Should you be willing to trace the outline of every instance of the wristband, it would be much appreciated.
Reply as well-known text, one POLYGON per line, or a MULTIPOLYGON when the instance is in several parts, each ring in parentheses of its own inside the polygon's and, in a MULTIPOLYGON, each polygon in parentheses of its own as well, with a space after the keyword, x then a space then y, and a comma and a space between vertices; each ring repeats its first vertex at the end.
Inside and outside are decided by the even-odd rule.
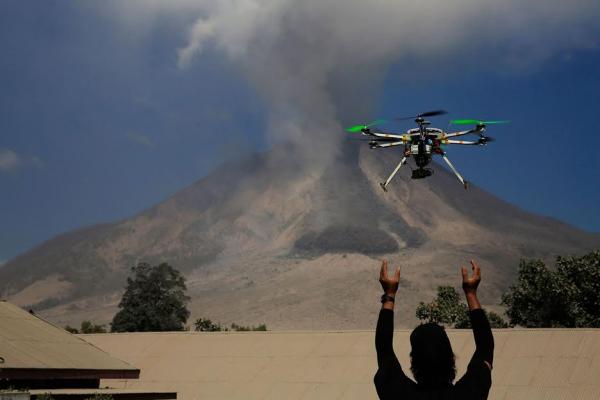
POLYGON ((384 303, 389 301, 394 302, 395 300, 396 299, 392 296, 388 294, 383 294, 381 297, 381 303, 384 303))

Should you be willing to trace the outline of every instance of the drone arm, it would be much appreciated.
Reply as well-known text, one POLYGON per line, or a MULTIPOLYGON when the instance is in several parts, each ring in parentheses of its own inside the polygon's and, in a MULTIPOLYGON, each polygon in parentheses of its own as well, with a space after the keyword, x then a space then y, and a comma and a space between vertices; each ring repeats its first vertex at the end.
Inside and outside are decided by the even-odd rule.
POLYGON ((469 145, 477 145, 481 144, 480 142, 476 141, 472 141, 454 140, 442 140, 442 144, 450 144, 469 145))
POLYGON ((378 143, 371 147, 378 148, 384 148, 402 145, 406 145, 405 144, 403 141, 400 141, 396 142, 390 142, 378 143))
POLYGON ((468 186, 468 182, 464 180, 464 179, 460 174, 455 168, 448 158, 446 157, 445 153, 441 155, 444 160, 454 173, 458 179, 463 185, 465 188, 466 190, 468 186))
POLYGON ((471 129, 469 130, 456 132, 448 133, 442 136, 441 139, 454 137, 461 136, 474 133, 478 133, 482 130, 478 129, 471 129))
POLYGON ((403 140, 405 139, 404 135, 393 134, 377 132, 373 132, 367 129, 363 131, 363 135, 364 134, 368 136, 372 136, 380 138, 384 138, 388 139, 390 138, 403 140))
POLYGON ((477 134, 482 135, 486 128, 485 124, 480 124, 476 126, 476 127, 469 130, 461 131, 444 134, 439 138, 442 139, 452 137, 460 136, 470 134, 477 134))

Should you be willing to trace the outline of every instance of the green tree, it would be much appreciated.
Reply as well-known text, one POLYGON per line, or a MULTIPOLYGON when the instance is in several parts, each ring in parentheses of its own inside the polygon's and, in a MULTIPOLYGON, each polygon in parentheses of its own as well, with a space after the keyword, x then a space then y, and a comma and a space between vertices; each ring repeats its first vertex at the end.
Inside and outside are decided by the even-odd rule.
MULTIPOLYGON (((437 296, 435 300, 429 303, 420 302, 416 310, 416 316, 423 322, 433 322, 446 325, 459 329, 471 329, 471 324, 468 315, 468 306, 460 300, 461 298, 457 290, 451 286, 439 286, 437 290, 437 296)), ((492 328, 507 328, 508 324, 501 316, 493 312, 488 312, 484 310, 492 328)))
POLYGON ((111 326, 111 332, 162 331, 178 331, 183 330, 190 313, 185 306, 189 299, 185 294, 186 288, 185 279, 178 271, 165 262, 157 266, 152 266, 146 263, 141 263, 132 268, 133 276, 127 279, 127 286, 119 305, 120 311, 114 316, 111 326))
POLYGON ((452 326, 460 325, 464 323, 463 319, 467 317, 467 308, 466 304, 460 302, 459 293, 451 286, 439 286, 437 290, 437 296, 435 300, 429 303, 420 302, 416 310, 416 316, 423 322, 434 322, 440 324, 446 324, 452 326))
POLYGON ((212 332, 225 330, 220 324, 214 323, 209 319, 206 319, 200 318, 195 321, 194 325, 196 331, 207 332, 212 332))
POLYGON ((86 334, 99 333, 106 333, 106 330, 105 325, 96 325, 89 321, 81 321, 80 333, 86 334))
MULTIPOLYGON (((500 328, 510 328, 509 324, 498 314, 492 311, 483 310, 488 319, 491 328, 497 329, 500 328)), ((457 329, 471 329, 471 323, 467 313, 466 312, 460 316, 456 322, 453 327, 457 329)))
POLYGON ((581 257, 558 257, 555 269, 550 269, 540 260, 521 260, 516 284, 510 287, 502 298, 502 303, 507 306, 507 313, 511 324, 529 327, 600 327, 600 251, 595 251, 581 257))
POLYGON ((232 331, 244 332, 247 331, 267 331, 267 327, 266 324, 262 324, 255 326, 245 326, 234 323, 231 324, 230 328, 223 326, 219 323, 212 322, 212 320, 204 318, 200 318, 195 321, 194 325, 196 331, 206 332, 227 331, 231 330, 232 331))
POLYGON ((66 325, 64 329, 69 332, 74 334, 78 334, 80 333, 84 334, 101 333, 106 333, 107 331, 105 325, 96 325, 89 321, 82 321, 80 329, 74 328, 68 325, 66 325))
POLYGON ((493 328, 508 328, 509 324, 498 314, 492 311, 488 312, 486 312, 490 325, 493 328))
POLYGON ((567 284, 567 289, 565 294, 569 299, 569 310, 574 321, 574 326, 579 327, 587 327, 600 328, 600 250, 597 250, 581 257, 558 257, 556 262, 557 270, 562 282, 567 284))
POLYGON ((240 332, 253 331, 267 331, 267 329, 266 324, 261 324, 257 326, 247 326, 239 325, 235 323, 231 323, 231 330, 240 332))

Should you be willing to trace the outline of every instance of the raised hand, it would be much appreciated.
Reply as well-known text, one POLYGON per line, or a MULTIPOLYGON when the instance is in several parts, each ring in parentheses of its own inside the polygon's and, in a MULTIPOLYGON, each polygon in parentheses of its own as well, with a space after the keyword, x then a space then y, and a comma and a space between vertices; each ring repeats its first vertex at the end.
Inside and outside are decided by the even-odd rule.
POLYGON ((383 260, 380 271, 380 275, 379 280, 383 289, 386 294, 394 296, 398 289, 400 277, 400 267, 397 268, 393 276, 391 277, 388 276, 388 264, 387 260, 383 260))
POLYGON ((481 273, 480 269, 476 263, 471 259, 472 272, 472 276, 469 277, 466 267, 462 266, 462 285, 466 298, 469 310, 473 310, 481 308, 480 302, 477 297, 477 288, 481 280, 481 273))
POLYGON ((471 277, 468 276, 467 268, 463 266, 462 269, 462 286, 465 293, 476 293, 479 284, 481 280, 481 272, 479 266, 472 260, 470 261, 472 268, 472 272, 473 272, 471 277))

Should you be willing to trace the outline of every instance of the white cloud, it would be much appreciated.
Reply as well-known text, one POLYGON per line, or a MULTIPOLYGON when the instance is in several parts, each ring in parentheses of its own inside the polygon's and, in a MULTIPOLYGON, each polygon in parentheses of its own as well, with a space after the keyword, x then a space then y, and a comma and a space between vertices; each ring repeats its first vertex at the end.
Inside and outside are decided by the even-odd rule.
POLYGON ((18 154, 12 150, 8 149, 0 149, 0 171, 9 172, 15 170, 22 165, 22 161, 18 154))
POLYGON ((214 27, 212 22, 207 20, 199 19, 194 25, 190 34, 190 40, 187 46, 178 50, 178 60, 179 67, 184 68, 189 66, 193 57, 201 52, 203 42, 214 34, 214 27))

